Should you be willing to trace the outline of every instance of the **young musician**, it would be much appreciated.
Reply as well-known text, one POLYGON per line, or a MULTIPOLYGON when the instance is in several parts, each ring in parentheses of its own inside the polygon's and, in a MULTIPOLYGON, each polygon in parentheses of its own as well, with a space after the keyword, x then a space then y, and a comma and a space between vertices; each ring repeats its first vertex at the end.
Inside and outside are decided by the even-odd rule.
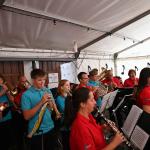
POLYGON ((119 135, 118 132, 108 146, 105 141, 103 132, 102 131, 102 127, 96 123, 95 119, 92 117, 91 112, 92 112, 94 108, 96 103, 94 99, 93 93, 88 89, 83 87, 78 89, 73 93, 72 100, 72 113, 70 113, 72 116, 70 124, 71 124, 70 142, 70 146, 71 150, 111 150, 115 149, 118 145, 124 141, 124 140, 120 133, 119 135))
POLYGON ((132 88, 137 85, 138 85, 138 80, 140 79, 136 78, 136 71, 132 69, 130 69, 128 73, 129 78, 125 80, 124 85, 124 87, 128 87, 132 88))
POLYGON ((150 68, 143 68, 140 73, 139 81, 137 89, 137 93, 136 93, 138 101, 138 104, 142 109, 148 113, 150 113, 150 68))
MULTIPOLYGON (((102 82, 98 81, 98 69, 94 68, 96 69, 91 70, 89 73, 89 80, 88 85, 94 87, 98 88, 99 87, 100 89, 101 83, 102 82)), ((95 99, 98 107, 99 106, 100 108, 101 104, 101 97, 96 94, 95 95, 95 99)), ((101 93, 103 89, 101 87, 100 91, 101 89, 101 93)), ((107 93, 106 91, 105 94, 107 93)), ((102 94, 101 96, 103 96, 102 94)))
MULTIPOLYGON (((47 105, 47 101, 49 104, 52 100, 52 104, 51 107, 56 113, 56 115, 60 115, 53 100, 50 90, 44 87, 46 76, 45 72, 43 70, 39 69, 33 69, 31 73, 31 77, 33 82, 33 86, 31 86, 28 90, 24 92, 22 96, 21 105, 23 112, 24 118, 27 120, 29 120, 28 127, 28 136, 29 138, 29 134, 32 133, 34 126, 37 120, 40 116, 39 115, 44 104, 45 107, 47 105)), ((37 130, 30 139, 31 146, 31 150, 40 150, 43 148, 44 150, 48 150, 49 149, 54 150, 56 144, 56 140, 54 136, 55 132, 54 131, 54 123, 51 117, 52 110, 47 107, 46 107, 45 111, 41 117, 42 117, 41 122, 38 129, 37 130)))
POLYGON ((12 140, 12 132, 11 128, 12 126, 11 122, 12 118, 11 110, 7 107, 10 107, 11 102, 13 102, 13 98, 10 94, 10 91, 8 91, 8 87, 4 84, 5 80, 3 76, 1 74, 0 77, 0 144, 1 142, 0 147, 0 149, 4 150, 8 150, 10 147, 12 140), (4 112, 7 108, 8 110, 4 115, 4 112))
POLYGON ((67 80, 62 80, 59 82, 58 91, 58 95, 56 99, 56 104, 58 109, 60 113, 64 113, 65 105, 65 100, 67 96, 69 91, 70 91, 70 82, 67 80))
POLYGON ((69 129, 64 126, 64 119, 65 109, 67 102, 66 103, 67 96, 70 96, 70 82, 67 80, 62 80, 59 82, 58 91, 58 95, 56 99, 56 104, 60 113, 61 113, 63 117, 62 116, 61 122, 59 122, 61 126, 60 131, 62 136, 62 140, 63 148, 65 150, 69 150, 69 131, 70 133, 69 129))

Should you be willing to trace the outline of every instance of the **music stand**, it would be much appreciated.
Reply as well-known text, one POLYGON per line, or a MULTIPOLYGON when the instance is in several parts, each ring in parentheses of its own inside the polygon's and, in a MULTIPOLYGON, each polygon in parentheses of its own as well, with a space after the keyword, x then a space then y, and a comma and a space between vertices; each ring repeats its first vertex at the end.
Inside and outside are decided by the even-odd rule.
MULTIPOLYGON (((112 110, 115 121, 115 122, 117 126, 118 127, 119 127, 118 118, 117 119, 117 114, 116 114, 120 107, 124 105, 125 104, 128 99, 129 101, 129 97, 130 98, 134 95, 132 94, 128 94, 130 95, 125 95, 118 105, 116 106, 117 107, 112 110)), ((125 107, 128 107, 126 106, 123 107, 126 109, 125 107)))
POLYGON ((102 104, 100 109, 100 113, 104 112, 107 107, 107 109, 110 108, 113 104, 114 100, 117 94, 118 90, 116 90, 114 91, 109 93, 103 96, 102 100, 102 104))

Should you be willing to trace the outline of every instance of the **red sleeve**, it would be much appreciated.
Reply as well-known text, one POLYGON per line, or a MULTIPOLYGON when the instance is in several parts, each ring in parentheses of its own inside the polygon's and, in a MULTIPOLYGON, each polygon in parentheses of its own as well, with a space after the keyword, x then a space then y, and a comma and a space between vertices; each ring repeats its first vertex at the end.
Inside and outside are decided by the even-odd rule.
POLYGON ((96 150, 93 140, 93 139, 89 131, 88 130, 83 128, 81 129, 77 128, 79 129, 72 129, 72 131, 70 137, 70 146, 71 150, 96 150))
POLYGON ((150 86, 149 88, 145 88, 142 92, 141 91, 140 98, 142 101, 141 100, 142 105, 149 105, 150 107, 150 86))

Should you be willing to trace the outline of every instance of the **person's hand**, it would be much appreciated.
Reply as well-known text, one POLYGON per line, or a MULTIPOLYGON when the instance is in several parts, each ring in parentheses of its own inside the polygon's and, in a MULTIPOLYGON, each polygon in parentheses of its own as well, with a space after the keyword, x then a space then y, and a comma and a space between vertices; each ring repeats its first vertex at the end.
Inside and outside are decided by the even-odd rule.
POLYGON ((60 119, 61 117, 61 113, 60 112, 56 112, 56 120, 60 119))
POLYGON ((112 141, 115 146, 117 146, 121 144, 122 142, 126 141, 126 140, 122 133, 119 132, 118 131, 112 141))
POLYGON ((41 103, 44 104, 49 101, 50 101, 50 94, 49 93, 45 93, 42 98, 41 103))

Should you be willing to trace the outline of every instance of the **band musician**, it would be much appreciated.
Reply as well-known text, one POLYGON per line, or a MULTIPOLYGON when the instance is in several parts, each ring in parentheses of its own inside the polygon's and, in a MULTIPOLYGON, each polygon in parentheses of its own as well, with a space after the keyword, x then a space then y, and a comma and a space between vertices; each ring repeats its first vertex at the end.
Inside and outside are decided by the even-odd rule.
POLYGON ((39 69, 35 69, 31 71, 31 77, 33 85, 28 90, 24 92, 22 96, 21 105, 23 113, 25 119, 29 121, 28 126, 28 134, 32 133, 32 132, 36 127, 35 123, 36 123, 39 118, 42 118, 40 124, 38 124, 38 129, 36 129, 36 132, 29 138, 31 150, 39 150, 43 149, 45 150, 49 149, 54 150, 54 149, 56 145, 55 132, 54 127, 54 123, 51 116, 53 109, 56 113, 58 117, 60 115, 56 107, 56 104, 55 104, 50 90, 44 86, 46 78, 46 74, 43 70, 39 69), (43 116, 39 116, 42 109, 47 103, 51 103, 54 104, 49 106, 51 107, 46 107, 43 116))

